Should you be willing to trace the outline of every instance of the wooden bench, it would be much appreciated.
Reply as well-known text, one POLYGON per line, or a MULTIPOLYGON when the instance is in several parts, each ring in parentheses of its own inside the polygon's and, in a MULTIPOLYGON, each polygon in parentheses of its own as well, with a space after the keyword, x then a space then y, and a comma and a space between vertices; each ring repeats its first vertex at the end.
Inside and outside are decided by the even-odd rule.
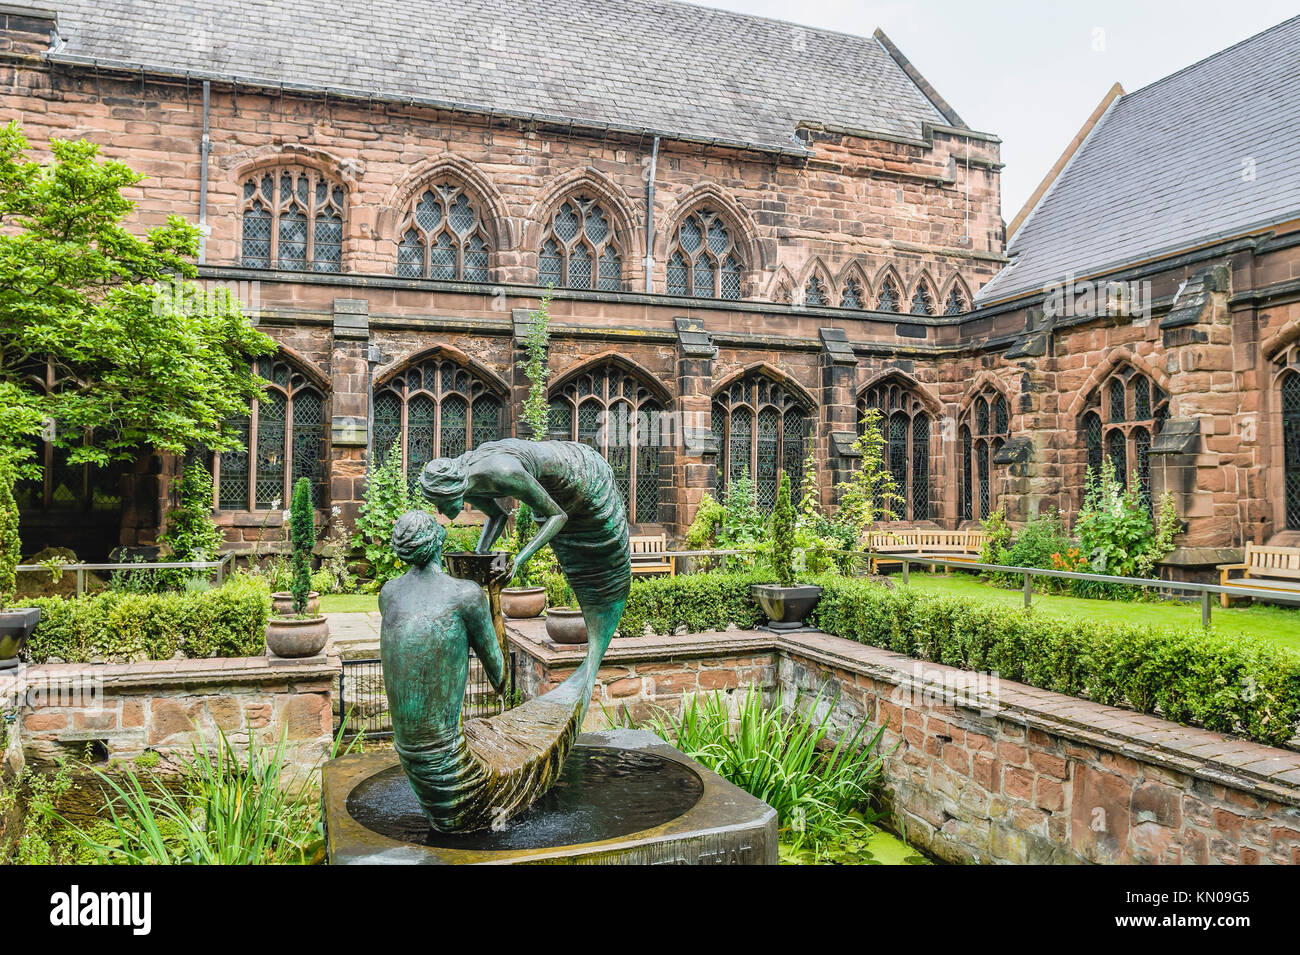
POLYGON ((667 534, 632 536, 629 540, 631 559, 632 575, 675 574, 675 561, 667 554, 667 534))
MULTIPOLYGON (((1235 570, 1243 571, 1242 576, 1235 581, 1257 589, 1270 590, 1290 593, 1300 596, 1300 547, 1262 546, 1247 542, 1243 563, 1218 565, 1221 585, 1231 585, 1230 573, 1235 570)), ((1228 607, 1230 603, 1230 594, 1220 594, 1221 606, 1228 607)))
POLYGON ((881 564, 896 564, 901 566, 903 556, 913 556, 921 558, 944 558, 965 563, 978 562, 981 549, 987 538, 986 532, 973 530, 953 530, 898 528, 900 529, 871 531, 867 536, 866 549, 871 551, 898 555, 898 559, 872 558, 870 572, 877 573, 881 564))

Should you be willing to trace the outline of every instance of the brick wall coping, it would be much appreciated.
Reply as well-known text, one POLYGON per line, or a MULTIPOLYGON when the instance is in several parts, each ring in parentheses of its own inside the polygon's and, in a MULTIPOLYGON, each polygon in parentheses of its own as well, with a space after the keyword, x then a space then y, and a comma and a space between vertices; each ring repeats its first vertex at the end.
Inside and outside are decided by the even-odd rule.
POLYGON ((223 684, 274 684, 315 682, 335 679, 341 671, 340 656, 331 654, 295 661, 265 656, 93 664, 81 663, 44 664, 28 666, 26 680, 56 686, 88 677, 101 678, 106 689, 160 688, 223 684))
MULTIPOLYGON (((604 658, 604 663, 727 656, 739 653, 779 652, 885 681, 960 709, 994 715, 1021 725, 1229 787, 1248 790, 1289 805, 1300 806, 1300 753, 1169 721, 1153 716, 1000 679, 996 701, 976 698, 975 692, 988 686, 981 675, 818 632, 782 635, 752 630, 614 639, 604 658)), ((543 620, 510 621, 511 641, 522 651, 549 667, 578 666, 586 647, 553 645, 545 636, 543 620)))

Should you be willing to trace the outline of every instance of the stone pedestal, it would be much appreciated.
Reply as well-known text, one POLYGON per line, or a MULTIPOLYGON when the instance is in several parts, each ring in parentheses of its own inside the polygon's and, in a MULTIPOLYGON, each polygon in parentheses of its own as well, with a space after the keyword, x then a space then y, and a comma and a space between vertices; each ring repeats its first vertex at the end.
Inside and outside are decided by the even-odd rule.
POLYGON ((431 833, 392 752, 349 755, 328 762, 322 772, 328 858, 331 864, 711 864, 773 865, 778 859, 776 811, 695 762, 647 731, 612 730, 581 735, 556 788, 525 814, 511 821, 502 832, 473 833, 462 836, 431 833), (628 766, 595 784, 594 773, 570 772, 575 760, 585 757, 625 760, 628 766), (589 842, 565 838, 564 833, 588 831, 589 842), (654 813, 660 793, 669 811, 654 813), (646 827, 629 826, 628 818, 645 818, 646 827))

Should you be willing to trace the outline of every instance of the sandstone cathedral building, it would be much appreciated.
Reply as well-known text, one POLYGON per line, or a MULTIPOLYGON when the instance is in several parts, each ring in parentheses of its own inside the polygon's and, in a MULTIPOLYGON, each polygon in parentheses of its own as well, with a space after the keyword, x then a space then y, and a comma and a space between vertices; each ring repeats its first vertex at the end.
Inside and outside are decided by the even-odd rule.
MULTIPOLYGON (((1003 224, 998 136, 971 128, 882 32, 862 38, 664 0, 416 0, 382 10, 360 0, 250 4, 218 0, 46 0, 39 6, 0 6, 0 121, 18 120, 38 156, 53 138, 85 138, 147 177, 131 194, 140 230, 180 213, 204 229, 199 278, 232 289, 281 350, 259 364, 267 394, 237 423, 247 450, 216 455, 214 509, 231 547, 250 547, 300 476, 312 478, 319 509, 355 515, 370 466, 394 454, 412 481, 424 463, 516 432, 528 383, 519 367, 533 311, 551 287, 551 435, 591 443, 609 459, 636 530, 681 536, 701 499, 746 474, 769 509, 782 471, 798 479, 811 459, 827 506, 854 463, 853 440, 868 407, 883 413, 887 463, 905 496, 902 523, 944 528, 973 527, 1002 505, 1013 524, 1053 507, 1068 517, 1080 507, 1086 469, 1108 459, 1148 501, 1170 491, 1185 527, 1163 571, 1198 578, 1250 542, 1300 544, 1300 21, 1297 17, 1135 92, 1111 91, 1020 214, 1003 224)), ((101 541, 97 552, 155 541, 178 462, 147 452, 126 468, 70 467, 43 447, 44 479, 20 487, 25 542, 101 541)), ((62 387, 51 370, 39 386, 62 387)))

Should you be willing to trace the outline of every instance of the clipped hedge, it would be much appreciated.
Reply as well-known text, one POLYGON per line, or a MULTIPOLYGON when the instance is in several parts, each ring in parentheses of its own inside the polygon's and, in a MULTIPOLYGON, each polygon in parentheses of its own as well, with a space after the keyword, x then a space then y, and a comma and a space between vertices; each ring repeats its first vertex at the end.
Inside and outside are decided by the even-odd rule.
POLYGON ((641 636, 648 625, 655 634, 667 635, 684 625, 689 632, 725 630, 730 623, 742 628, 751 628, 763 620, 763 615, 749 595, 750 585, 757 583, 769 583, 774 579, 771 571, 755 572, 712 572, 699 574, 645 578, 634 581, 620 625, 620 636, 641 636))
POLYGON ((1000 678, 1113 705, 1124 705, 1182 723, 1194 724, 1280 746, 1292 738, 1300 721, 1300 655, 1257 638, 1225 637, 1197 629, 1165 630, 1060 617, 966 598, 920 593, 906 588, 891 590, 867 581, 827 577, 817 582, 825 588, 811 621, 825 632, 934 662, 971 670, 998 672, 1000 678))
POLYGON ((267 584, 258 579, 240 575, 232 578, 219 588, 193 593, 129 593, 111 592, 71 599, 52 597, 27 600, 23 605, 42 608, 41 620, 23 652, 32 663, 43 663, 55 658, 67 662, 167 660, 179 653, 192 658, 249 656, 263 653, 270 600, 267 584))

